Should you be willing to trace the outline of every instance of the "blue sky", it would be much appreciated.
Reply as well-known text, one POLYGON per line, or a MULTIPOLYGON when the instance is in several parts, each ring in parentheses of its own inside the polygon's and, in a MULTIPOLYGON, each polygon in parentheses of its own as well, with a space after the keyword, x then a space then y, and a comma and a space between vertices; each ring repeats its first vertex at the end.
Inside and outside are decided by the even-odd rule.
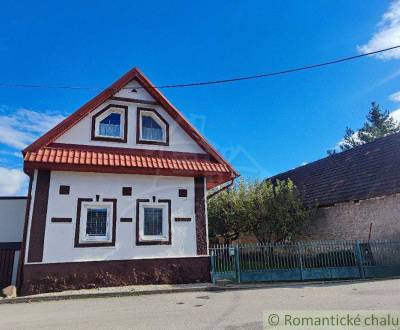
MULTIPOLYGON (((0 5, 0 83, 23 83, 98 87, 98 90, 71 90, 0 88, 0 194, 24 194, 27 182, 21 171, 22 163, 19 150, 35 138, 81 105, 132 67, 137 66, 157 85, 227 78, 279 70, 347 56, 400 44, 400 1, 362 0, 268 1, 150 1, 3 1, 0 5)), ((244 176, 263 177, 281 172, 322 157, 341 140, 346 126, 358 128, 362 123, 371 101, 376 101, 391 112, 400 108, 400 95, 389 97, 400 90, 400 51, 377 57, 371 57, 330 67, 285 76, 214 86, 166 90, 162 91, 226 157, 244 176)))

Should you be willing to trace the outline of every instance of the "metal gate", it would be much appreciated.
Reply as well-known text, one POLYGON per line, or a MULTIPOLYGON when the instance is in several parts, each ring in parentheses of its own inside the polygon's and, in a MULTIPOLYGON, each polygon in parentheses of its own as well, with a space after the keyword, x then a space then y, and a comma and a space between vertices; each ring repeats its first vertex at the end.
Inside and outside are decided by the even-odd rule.
POLYGON ((13 278, 16 272, 20 247, 20 243, 0 243, 0 290, 3 288, 12 284, 13 278))
POLYGON ((223 279, 239 282, 284 281, 294 281, 328 279, 343 279, 400 276, 400 241, 320 241, 316 242, 302 242, 293 244, 281 243, 242 245, 235 246, 219 245, 210 248, 212 276, 213 282, 223 279))

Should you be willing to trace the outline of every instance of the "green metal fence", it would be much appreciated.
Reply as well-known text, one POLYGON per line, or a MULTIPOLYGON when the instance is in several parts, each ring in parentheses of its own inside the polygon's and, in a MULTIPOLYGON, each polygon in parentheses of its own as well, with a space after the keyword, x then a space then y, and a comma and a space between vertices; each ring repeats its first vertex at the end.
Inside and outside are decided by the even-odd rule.
POLYGON ((281 243, 242 245, 231 246, 227 245, 217 245, 210 248, 212 275, 213 282, 222 279, 226 279, 241 282, 274 281, 288 281, 322 279, 370 278, 375 277, 381 277, 400 276, 400 241, 315 241, 315 242, 281 243))

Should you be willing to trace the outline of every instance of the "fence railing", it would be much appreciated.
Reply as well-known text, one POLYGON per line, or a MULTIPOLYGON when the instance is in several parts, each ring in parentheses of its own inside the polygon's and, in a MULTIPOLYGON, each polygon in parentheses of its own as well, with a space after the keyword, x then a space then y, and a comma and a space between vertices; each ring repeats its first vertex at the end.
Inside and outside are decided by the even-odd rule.
POLYGON ((343 278, 393 276, 400 275, 400 241, 322 241, 291 243, 248 244, 232 246, 226 245, 215 245, 210 248, 213 278, 214 280, 222 278, 240 280, 277 280, 343 278))

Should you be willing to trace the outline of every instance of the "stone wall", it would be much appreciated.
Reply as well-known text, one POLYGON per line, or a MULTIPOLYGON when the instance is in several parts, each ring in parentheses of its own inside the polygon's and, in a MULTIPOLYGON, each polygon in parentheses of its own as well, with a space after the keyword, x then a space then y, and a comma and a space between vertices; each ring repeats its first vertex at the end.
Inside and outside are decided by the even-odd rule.
POLYGON ((400 194, 387 196, 354 202, 343 203, 328 207, 320 208, 317 215, 317 219, 309 226, 304 234, 298 237, 299 240, 321 240, 344 239, 368 239, 371 222, 372 224, 371 240, 400 240, 400 194))
POLYGON ((25 265, 23 269, 23 284, 20 291, 20 295, 30 295, 48 292, 116 286, 155 284, 170 284, 199 283, 210 282, 210 260, 208 256, 203 257, 147 259, 99 261, 85 262, 62 263, 36 264, 25 265))

